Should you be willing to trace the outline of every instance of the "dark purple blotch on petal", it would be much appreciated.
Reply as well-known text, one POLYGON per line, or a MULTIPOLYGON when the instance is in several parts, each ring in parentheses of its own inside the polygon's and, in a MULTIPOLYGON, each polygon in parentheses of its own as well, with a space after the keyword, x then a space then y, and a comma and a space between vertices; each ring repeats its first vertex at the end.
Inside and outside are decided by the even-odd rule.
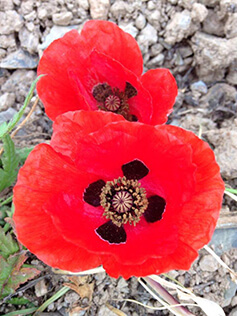
POLYGON ((109 221, 107 222, 96 229, 96 233, 104 240, 109 242, 111 244, 116 244, 125 243, 127 238, 126 233, 123 227, 124 226, 119 227, 116 225, 111 222, 113 221, 109 221))
POLYGON ((131 98, 137 95, 137 90, 128 82, 126 82, 125 91, 125 95, 128 97, 126 98, 131 98))
POLYGON ((100 196, 102 188, 105 186, 105 181, 101 180, 98 180, 98 181, 91 183, 85 190, 83 198, 84 198, 84 201, 91 205, 96 207, 99 206, 100 206, 100 196))
POLYGON ((132 161, 123 165, 122 164, 122 169, 124 176, 128 179, 138 180, 141 179, 146 176, 149 172, 149 170, 143 162, 139 160, 136 159, 132 161))
POLYGON ((153 195, 155 196, 150 196, 148 199, 148 206, 145 212, 144 211, 144 216, 147 222, 152 223, 162 219, 162 216, 164 212, 166 204, 166 201, 161 197, 157 195, 153 195))

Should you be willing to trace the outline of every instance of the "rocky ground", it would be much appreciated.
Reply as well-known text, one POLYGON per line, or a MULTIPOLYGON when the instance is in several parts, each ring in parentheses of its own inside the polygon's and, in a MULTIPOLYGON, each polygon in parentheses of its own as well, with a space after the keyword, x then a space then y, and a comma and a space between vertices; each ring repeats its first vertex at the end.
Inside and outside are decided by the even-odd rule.
MULTIPOLYGON (((0 0, 0 123, 11 118, 22 104, 32 82, 36 77, 37 63, 44 49, 54 40, 73 28, 80 30, 87 19, 102 19, 114 21, 124 30, 136 38, 143 54, 145 70, 160 67, 168 67, 176 78, 179 88, 179 92, 174 110, 169 119, 169 124, 177 125, 193 131, 198 134, 209 143, 214 150, 225 182, 233 188, 237 186, 237 120, 236 116, 237 104, 237 0, 162 0, 147 1, 137 0, 131 1, 111 0, 0 0)), ((94 284, 93 295, 90 303, 71 290, 56 302, 49 305, 45 315, 52 316, 68 315, 70 309, 81 306, 86 308, 71 311, 70 315, 117 315, 106 307, 106 301, 120 309, 127 315, 169 315, 169 312, 149 310, 135 304, 125 302, 124 298, 132 298, 149 305, 158 305, 134 278, 127 281, 123 279, 115 280, 102 273, 87 279, 88 284, 94 284)), ((220 267, 206 251, 202 250, 199 257, 189 272, 181 271, 171 271, 172 276, 184 285, 192 288, 197 295, 214 300, 224 308, 227 315, 237 316, 237 306, 236 285, 231 279, 227 271, 220 267)), ((237 236, 236 203, 226 196, 223 206, 222 215, 212 241, 215 249, 229 266, 237 271, 237 236)), ((51 122, 45 115, 40 103, 30 121, 16 138, 16 143, 22 147, 37 144, 50 139, 51 132, 51 122)), ((44 272, 38 282, 30 283, 26 290, 21 291, 19 295, 30 297, 32 301, 39 305, 56 292, 65 279, 44 268, 44 272)), ((0 313, 4 314, 15 309, 10 305, 3 304, 0 308, 0 313)), ((35 259, 31 259, 36 265, 43 265, 35 259)), ((202 315, 199 310, 194 310, 196 315, 202 315)))

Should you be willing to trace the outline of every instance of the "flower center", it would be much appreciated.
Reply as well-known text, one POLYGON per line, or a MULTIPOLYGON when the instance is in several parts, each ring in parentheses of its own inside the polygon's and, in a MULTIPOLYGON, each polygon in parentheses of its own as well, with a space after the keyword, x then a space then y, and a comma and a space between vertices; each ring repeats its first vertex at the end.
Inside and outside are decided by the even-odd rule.
POLYGON ((119 109, 120 105, 120 98, 118 96, 114 95, 109 95, 106 99, 104 104, 107 110, 115 112, 113 111, 115 111, 119 109))
POLYGON ((130 113, 129 104, 129 99, 137 95, 137 90, 130 83, 126 82, 125 90, 123 91, 115 87, 112 88, 109 84, 105 82, 106 83, 100 83, 93 87, 92 94, 98 103, 98 108, 105 111, 111 111, 121 115, 126 119, 130 121, 135 121, 137 120, 136 116, 130 113))
POLYGON ((144 213, 148 206, 148 202, 145 189, 141 187, 141 184, 137 180, 127 179, 124 177, 120 177, 112 181, 108 181, 102 189, 101 191, 100 198, 101 199, 100 203, 104 210, 103 216, 110 220, 119 227, 123 224, 127 223, 136 225, 140 220, 141 215, 144 213))

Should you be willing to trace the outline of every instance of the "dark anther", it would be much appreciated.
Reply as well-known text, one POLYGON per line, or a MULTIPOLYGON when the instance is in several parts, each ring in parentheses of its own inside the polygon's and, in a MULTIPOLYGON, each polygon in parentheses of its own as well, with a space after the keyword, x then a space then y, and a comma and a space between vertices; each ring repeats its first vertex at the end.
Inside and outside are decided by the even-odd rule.
POLYGON ((111 222, 113 221, 109 221, 107 222, 96 229, 96 233, 104 240, 109 242, 111 244, 116 244, 125 243, 126 241, 126 233, 123 227, 124 226, 119 227, 116 225, 111 222))
POLYGON ((128 97, 126 98, 131 98, 137 95, 137 90, 128 82, 126 82, 125 93, 125 95, 128 97))
POLYGON ((94 87, 92 93, 93 97, 99 102, 105 102, 105 101, 108 96, 113 94, 112 89, 107 83, 101 83, 103 84, 99 84, 95 86, 94 87))
POLYGON ((134 115, 132 115, 132 120, 133 122, 137 122, 138 120, 138 118, 134 115))
POLYGON ((106 183, 102 180, 98 180, 98 181, 91 183, 85 190, 83 198, 84 198, 84 201, 91 205, 96 207, 99 206, 100 206, 100 196, 102 188, 104 187, 106 183))
POLYGON ((166 201, 161 197, 157 195, 153 195, 155 196, 150 196, 148 199, 148 206, 145 212, 144 211, 144 216, 147 222, 152 223, 162 219, 162 216, 164 212, 166 204, 166 201))
POLYGON ((143 178, 144 177, 149 173, 149 169, 145 166, 145 164, 139 160, 138 161, 137 159, 130 162, 123 165, 122 164, 122 169, 124 176, 128 179, 138 180, 143 178))

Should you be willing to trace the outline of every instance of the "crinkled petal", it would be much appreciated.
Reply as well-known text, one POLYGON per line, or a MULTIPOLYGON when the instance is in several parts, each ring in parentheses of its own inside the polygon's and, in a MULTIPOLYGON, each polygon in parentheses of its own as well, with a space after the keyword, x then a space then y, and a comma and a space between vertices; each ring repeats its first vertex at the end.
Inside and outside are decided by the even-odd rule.
POLYGON ((76 191, 80 186, 80 180, 82 176, 74 167, 58 154, 48 145, 38 145, 29 156, 24 166, 19 172, 17 184, 14 189, 14 200, 15 212, 13 217, 16 227, 17 236, 19 241, 46 263, 56 268, 65 269, 71 271, 80 271, 92 268, 101 264, 100 258, 85 249, 83 249, 65 240, 59 231, 58 232, 53 223, 51 216, 44 211, 44 206, 49 199, 53 199, 62 189, 69 197, 72 191, 76 191))
POLYGON ((90 20, 84 24, 81 34, 82 40, 84 45, 83 50, 85 59, 89 53, 94 49, 98 51, 107 55, 116 60, 120 63, 125 67, 139 76, 142 74, 143 66, 143 61, 141 52, 139 47, 135 39, 129 34, 125 32, 114 23, 106 21, 90 20))
POLYGON ((144 88, 148 90, 152 98, 153 106, 153 114, 151 122, 152 125, 163 124, 167 121, 167 117, 172 111, 173 105, 174 105, 178 90, 177 89, 177 85, 175 79, 168 69, 158 68, 160 69, 153 69, 148 71, 142 75, 141 79, 142 85, 143 83, 144 88))

